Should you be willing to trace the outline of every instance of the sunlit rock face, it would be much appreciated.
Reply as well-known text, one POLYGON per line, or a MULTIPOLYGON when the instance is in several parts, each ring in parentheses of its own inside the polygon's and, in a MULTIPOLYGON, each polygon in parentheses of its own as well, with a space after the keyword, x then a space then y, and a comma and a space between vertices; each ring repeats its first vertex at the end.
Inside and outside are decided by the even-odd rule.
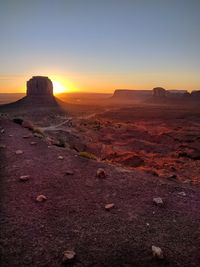
POLYGON ((52 82, 48 77, 42 76, 34 76, 28 81, 27 82, 27 95, 28 97, 32 96, 37 97, 45 97, 43 96, 50 97, 48 96, 52 97, 53 95, 53 86, 52 82))

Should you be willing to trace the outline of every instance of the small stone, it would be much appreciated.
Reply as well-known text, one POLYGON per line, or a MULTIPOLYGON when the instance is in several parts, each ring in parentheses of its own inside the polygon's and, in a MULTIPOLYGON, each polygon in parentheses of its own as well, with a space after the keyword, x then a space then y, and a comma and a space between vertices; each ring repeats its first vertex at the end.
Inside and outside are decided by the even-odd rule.
POLYGON ((149 227, 151 225, 149 223, 145 223, 147 224, 145 225, 149 227))
POLYGON ((115 206, 114 203, 110 203, 105 205, 105 209, 109 211, 111 209, 115 206))
POLYGON ((5 131, 3 128, 1 131, 2 135, 5 131))
POLYGON ((178 191, 178 195, 182 196, 186 196, 186 193, 183 191, 179 192, 178 191))
POLYGON ((154 198, 153 197, 153 201, 156 205, 161 206, 164 204, 162 198, 158 197, 154 198))
POLYGON ((66 175, 74 175, 74 172, 69 170, 70 171, 66 171, 65 174, 66 175))
POLYGON ((4 145, 0 145, 0 149, 5 149, 7 147, 4 145))
POLYGON ((23 151, 22 150, 18 150, 14 153, 17 155, 23 154, 23 151))
POLYGON ((62 156, 58 156, 59 161, 60 160, 63 160, 65 158, 62 156))
POLYGON ((170 180, 176 180, 177 179, 177 175, 176 174, 172 174, 168 176, 167 179, 170 180))
POLYGON ((12 133, 11 135, 10 133, 9 137, 13 137, 12 133))
POLYGON ((186 179, 182 182, 185 184, 188 184, 192 181, 190 179, 186 179))
POLYGON ((47 200, 47 197, 43 195, 38 195, 36 199, 37 202, 43 202, 47 200))
POLYGON ((102 179, 105 178, 106 178, 105 170, 103 168, 99 168, 98 170, 97 168, 97 174, 96 172, 97 177, 102 179))
POLYGON ((162 249, 159 247, 152 245, 152 249, 153 257, 155 257, 159 259, 163 259, 164 258, 162 249))
POLYGON ((66 250, 65 252, 64 250, 62 262, 64 263, 68 263, 73 261, 75 259, 76 253, 72 250, 66 250))
POLYGON ((22 124, 23 127, 29 129, 29 130, 33 130, 34 128, 34 126, 32 122, 28 121, 23 121, 22 124))
POLYGON ((24 176, 20 176, 19 180, 23 182, 27 181, 28 179, 29 181, 30 175, 22 175, 24 176))
POLYGON ((31 137, 31 135, 26 135, 22 137, 25 139, 27 139, 31 137))
POLYGON ((30 145, 36 145, 38 143, 36 142, 31 142, 30 145))

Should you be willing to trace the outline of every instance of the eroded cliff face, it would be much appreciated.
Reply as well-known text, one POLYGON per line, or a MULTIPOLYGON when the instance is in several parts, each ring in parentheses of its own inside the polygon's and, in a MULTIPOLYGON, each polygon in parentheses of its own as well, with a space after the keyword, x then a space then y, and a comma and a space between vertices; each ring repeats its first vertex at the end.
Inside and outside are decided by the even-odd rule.
POLYGON ((27 82, 27 96, 30 97, 34 96, 41 97, 45 97, 43 96, 49 97, 53 97, 53 84, 51 80, 47 77, 43 76, 34 76, 28 81, 27 82))

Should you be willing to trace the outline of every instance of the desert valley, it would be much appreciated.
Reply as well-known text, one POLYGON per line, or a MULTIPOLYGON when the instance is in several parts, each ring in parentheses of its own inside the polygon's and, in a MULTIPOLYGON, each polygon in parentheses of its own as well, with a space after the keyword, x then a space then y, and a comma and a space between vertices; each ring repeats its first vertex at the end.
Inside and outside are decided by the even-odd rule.
POLYGON ((160 87, 146 92, 126 90, 117 91, 112 95, 77 95, 54 97, 52 83, 47 77, 36 76, 27 82, 27 95, 16 102, 1 105, 0 137, 1 177, 1 235, 0 242, 2 261, 1 266, 71 266, 119 266, 123 267, 140 266, 163 266, 198 267, 200 262, 199 246, 200 194, 199 190, 200 144, 199 130, 200 126, 200 99, 196 92, 194 97, 186 92, 169 92, 160 87))
POLYGON ((153 0, 33 0, 7 0, 0 2, 0 163, 0 267, 200 267, 200 46, 200 0, 175 0, 171 1, 153 0))

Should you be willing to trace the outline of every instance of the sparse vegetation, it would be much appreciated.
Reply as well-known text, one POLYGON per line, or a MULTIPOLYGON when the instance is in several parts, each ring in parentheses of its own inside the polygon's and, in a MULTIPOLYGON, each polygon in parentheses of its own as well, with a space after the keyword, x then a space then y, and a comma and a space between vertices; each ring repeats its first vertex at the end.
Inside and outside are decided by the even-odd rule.
POLYGON ((79 155, 82 157, 89 158, 87 159, 97 160, 97 157, 93 154, 86 151, 83 151, 79 152, 79 155))
POLYGON ((45 135, 43 131, 39 128, 37 127, 33 127, 32 131, 34 134, 38 134, 44 137, 45 135))

